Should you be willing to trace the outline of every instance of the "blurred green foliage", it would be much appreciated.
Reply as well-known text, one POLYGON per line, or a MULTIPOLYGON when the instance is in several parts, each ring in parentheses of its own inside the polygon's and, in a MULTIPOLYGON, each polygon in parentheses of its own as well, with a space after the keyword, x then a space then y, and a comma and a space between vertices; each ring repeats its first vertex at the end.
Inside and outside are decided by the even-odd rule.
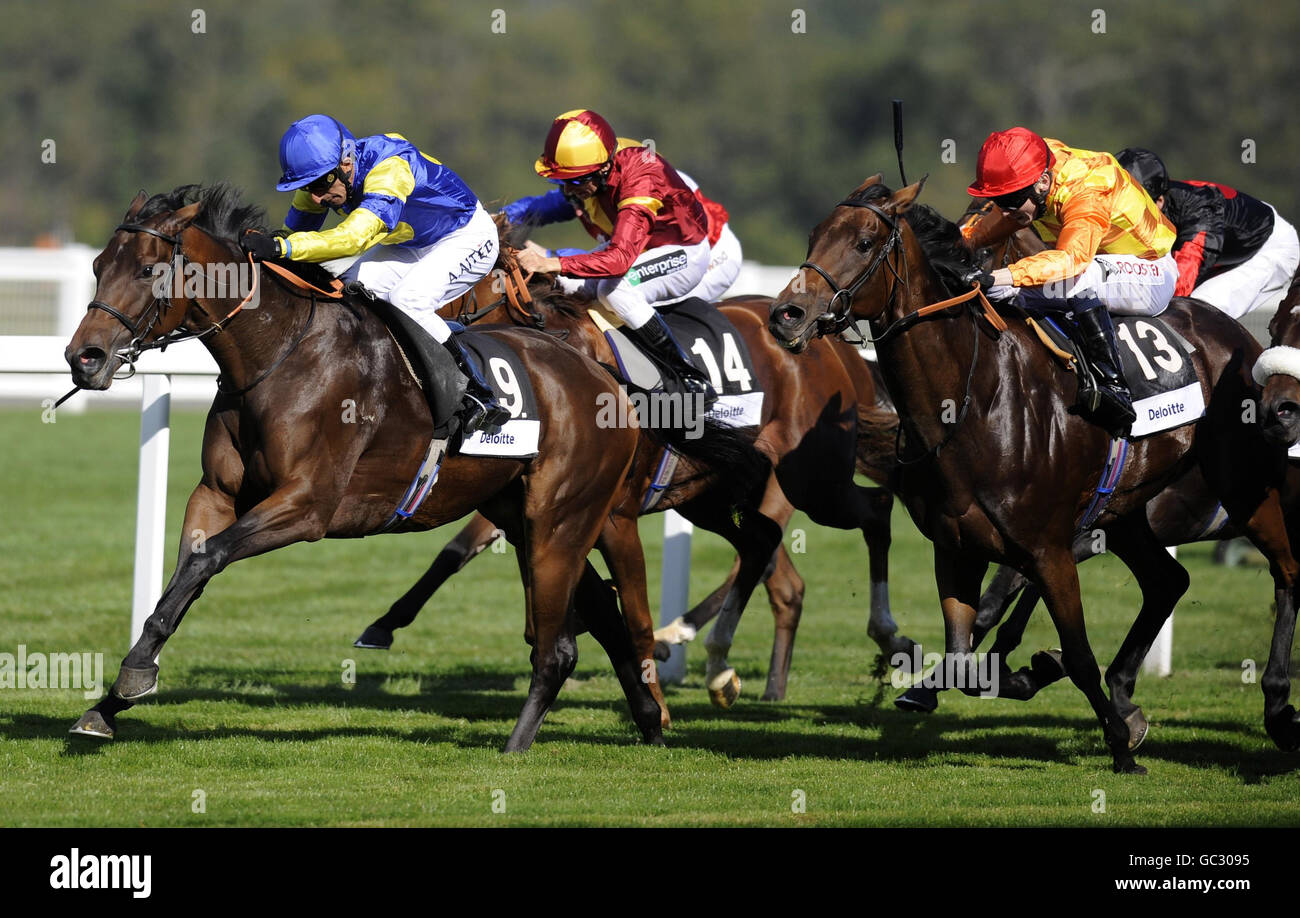
MULTIPOLYGON (((787 264, 801 260, 808 232, 841 196, 876 170, 897 184, 889 98, 905 99, 908 177, 930 174, 924 199, 953 217, 963 208, 979 145, 990 131, 1020 123, 1079 147, 1115 151, 1127 145, 1146 145, 1162 153, 1174 177, 1204 178, 1239 186, 1298 220, 1293 154, 1300 140, 1293 99, 1299 80, 1300 5, 1178 0, 852 2, 707 0, 569 3, 536 0, 236 3, 201 0, 205 31, 195 34, 193 5, 151 0, 89 4, 59 0, 11 3, 0 38, 0 143, 6 175, 0 203, 0 244, 26 244, 46 232, 100 246, 134 193, 195 181, 231 180, 266 205, 277 223, 289 201, 273 191, 279 136, 293 119, 318 110, 334 114, 359 135, 396 130, 457 170, 490 205, 546 189, 530 168, 553 116, 572 107, 595 107, 625 136, 654 139, 659 150, 728 207, 748 258, 787 264), (1242 163, 1244 140, 1255 141, 1257 162, 1242 163), (56 163, 42 162, 44 140, 55 140, 56 163), (941 160, 948 139, 956 162, 941 160)), ((555 244, 587 240, 575 226, 546 234, 555 244)))

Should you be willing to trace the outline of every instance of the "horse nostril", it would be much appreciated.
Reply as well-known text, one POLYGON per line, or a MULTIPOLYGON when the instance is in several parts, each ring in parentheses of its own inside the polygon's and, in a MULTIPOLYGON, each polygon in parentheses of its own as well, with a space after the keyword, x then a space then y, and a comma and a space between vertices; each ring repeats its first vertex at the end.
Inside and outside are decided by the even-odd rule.
POLYGON ((793 304, 788 304, 779 308, 778 315, 781 321, 786 324, 791 324, 797 322, 803 318, 805 312, 801 308, 793 304))
POLYGON ((102 366, 106 358, 106 354, 102 349, 95 347, 85 347, 77 354, 77 360, 80 367, 87 370, 94 370, 102 366))
POLYGON ((1300 409, 1300 405, 1293 401, 1287 401, 1279 402, 1275 409, 1275 413, 1279 420, 1285 421, 1289 421, 1295 418, 1300 409))

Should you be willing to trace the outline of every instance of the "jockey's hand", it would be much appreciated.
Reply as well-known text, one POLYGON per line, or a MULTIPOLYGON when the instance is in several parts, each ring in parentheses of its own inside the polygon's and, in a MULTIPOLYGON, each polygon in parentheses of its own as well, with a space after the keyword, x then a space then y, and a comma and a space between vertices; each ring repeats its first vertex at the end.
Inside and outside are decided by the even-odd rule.
POLYGON ((279 241, 277 237, 253 231, 249 231, 240 240, 241 248, 256 261, 260 261, 278 258, 281 254, 279 241))
POLYGON ((521 251, 528 251, 533 252, 543 257, 549 257, 549 250, 530 239, 526 241, 521 251))
POLYGON ((986 291, 995 283, 994 275, 980 268, 976 268, 962 277, 965 283, 970 284, 978 282, 981 288, 986 291))
POLYGON ((560 269, 560 260, 540 253, 529 248, 519 251, 517 258, 519 266, 524 272, 543 273, 558 273, 560 269))

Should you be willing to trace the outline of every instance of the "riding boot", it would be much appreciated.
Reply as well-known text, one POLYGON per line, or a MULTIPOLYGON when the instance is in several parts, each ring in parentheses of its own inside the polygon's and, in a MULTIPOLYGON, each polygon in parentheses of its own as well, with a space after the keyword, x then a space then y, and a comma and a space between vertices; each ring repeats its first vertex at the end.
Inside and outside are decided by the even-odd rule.
POLYGON ((717 400, 717 393, 713 388, 707 375, 696 366, 687 352, 681 348, 662 316, 656 312, 647 323, 637 329, 627 328, 623 330, 653 356, 679 377, 687 392, 704 396, 706 410, 717 400))
POLYGON ((462 439, 467 438, 475 431, 481 428, 488 430, 500 427, 510 419, 510 412, 498 402, 492 389, 486 380, 480 373, 458 339, 458 335, 454 333, 444 343, 444 347, 451 353, 468 382, 459 414, 462 439))
POLYGON ((1114 436, 1122 436, 1136 419, 1129 389, 1124 378, 1112 321, 1108 312, 1100 300, 1088 299, 1073 303, 1076 324, 1079 330, 1085 356, 1097 377, 1095 396, 1089 406, 1093 419, 1114 436))

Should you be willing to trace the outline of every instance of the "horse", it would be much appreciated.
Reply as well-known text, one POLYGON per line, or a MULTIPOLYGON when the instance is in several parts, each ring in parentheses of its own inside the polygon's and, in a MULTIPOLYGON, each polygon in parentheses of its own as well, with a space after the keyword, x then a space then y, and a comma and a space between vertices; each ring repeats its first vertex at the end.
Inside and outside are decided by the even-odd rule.
MULTIPOLYGON (((1229 539, 1240 535, 1239 528, 1226 518, 1203 476, 1193 471, 1152 498, 1145 510, 1154 536, 1166 547, 1203 541, 1229 539)), ((1011 610, 1011 616, 999 627, 990 653, 1003 660, 1020 644, 1030 616, 1041 597, 1036 587, 1011 567, 1000 567, 982 596, 972 632, 973 647, 978 647, 987 633, 1011 610)), ((1047 247, 1031 228, 1010 220, 990 202, 975 201, 963 215, 962 225, 970 224, 967 245, 985 267, 1004 266, 1047 247)), ((940 676, 938 685, 912 685, 894 701, 900 709, 929 713, 938 706, 938 692, 945 690, 940 676)), ((1300 271, 1271 324, 1274 346, 1291 331, 1292 309, 1300 304, 1300 271)), ((1266 408, 1271 403, 1283 404, 1286 396, 1278 391, 1283 385, 1294 385, 1300 397, 1300 382, 1284 375, 1277 379, 1274 398, 1266 394, 1260 399, 1263 436, 1275 439, 1281 424, 1266 408)), ((1280 686, 1277 679, 1286 677, 1286 666, 1276 664, 1270 677, 1265 719, 1281 724, 1278 712, 1286 707, 1290 685, 1280 686)), ((1300 506, 1300 463, 1289 462, 1280 495, 1289 518, 1300 506)), ((1065 675, 1058 652, 1048 651, 1034 655, 1034 670, 1040 674, 1040 687, 1065 675)), ((1080 563, 1103 553, 1105 540, 1092 530, 1078 533, 1073 548, 1075 560, 1080 563)), ((1148 724, 1139 707, 1129 717, 1132 749, 1137 747, 1146 736, 1148 724)), ((1126 686, 1130 699, 1134 693, 1137 671, 1129 673, 1133 681, 1126 686)), ((1300 344, 1300 330, 1290 334, 1300 344)))
MULTIPOLYGON (((1243 405, 1254 401, 1249 371, 1260 347, 1237 322, 1194 301, 1176 299, 1161 318, 1196 347, 1193 359, 1207 396, 1206 415, 1198 422, 1147 436, 1130 444, 1127 463, 1095 525, 1106 532, 1108 546, 1131 568, 1143 592, 1142 608, 1105 676, 1112 696, 1104 694, 1085 627, 1072 544, 1094 496, 1111 442, 1106 432, 1071 412, 1078 389, 1025 324, 999 317, 970 278, 973 258, 955 226, 916 200, 924 180, 893 192, 875 175, 852 192, 813 230, 800 278, 773 301, 768 327, 785 346, 800 352, 815 335, 833 333, 853 318, 869 320, 881 368, 901 419, 896 490, 919 528, 934 544, 935 575, 945 622, 946 665, 965 677, 963 691, 975 695, 984 681, 974 671, 972 632, 984 573, 991 561, 1014 566, 1040 588, 1060 638, 1064 670, 1094 708, 1117 773, 1146 773, 1132 755, 1132 677, 1162 624, 1190 583, 1185 569, 1165 551, 1146 520, 1146 503, 1195 468, 1230 515, 1270 560, 1278 612, 1275 644, 1295 627, 1294 584, 1300 568, 1293 555, 1279 495, 1284 459, 1243 416, 1243 405)), ((1293 708, 1268 708, 1266 727, 1280 747, 1300 746, 1300 722, 1293 708)), ((1033 668, 1012 673, 1001 665, 994 687, 998 697, 1026 698, 1039 688, 1033 668)))
MULTIPOLYGON (((854 469, 880 482, 888 478, 896 416, 877 407, 873 378, 854 348, 840 341, 818 343, 812 360, 795 361, 765 333, 768 297, 734 297, 718 305, 745 341, 766 395, 757 445, 773 459, 775 475, 765 493, 760 512, 784 529, 797 506, 819 524, 861 531, 868 548, 872 607, 867 631, 885 656, 911 653, 915 643, 899 633, 888 604, 889 519, 893 498, 885 488, 865 488, 852 482, 854 469), (809 487, 808 474, 824 474, 825 488, 809 487)), ((742 570, 758 570, 766 586, 776 625, 763 701, 784 699, 795 636, 801 615, 804 583, 779 539, 773 552, 765 542, 742 541, 708 482, 688 482, 679 472, 652 510, 678 509, 690 522, 726 537, 740 553, 726 581, 680 620, 655 634, 674 643, 689 639, 713 617, 725 612, 707 639, 706 686, 713 704, 729 708, 740 694, 740 680, 726 658, 751 585, 742 570)), ((444 306, 443 317, 467 323, 499 322, 545 329, 607 366, 615 361, 607 340, 586 313, 587 306, 562 293, 550 275, 522 278, 514 261, 515 229, 501 220, 502 246, 496 271, 459 300, 444 306)), ((472 520, 440 554, 414 586, 363 632, 356 645, 383 648, 391 646, 394 630, 411 624, 435 590, 492 542, 493 527, 482 518, 472 520)), ((653 462, 645 468, 647 487, 656 470, 653 462)))
MULTIPOLYGON (((427 530, 481 509, 515 543, 525 590, 525 637, 532 645, 532 679, 525 704, 504 750, 526 751, 576 661, 575 634, 585 626, 605 648, 617 673, 636 725, 647 743, 662 744, 662 714, 610 592, 585 559, 593 546, 610 547, 609 516, 626 497, 627 478, 643 439, 624 393, 604 369, 546 334, 520 328, 475 332, 505 343, 523 358, 542 416, 538 455, 529 459, 479 458, 453 454, 443 462, 439 482, 407 520, 393 514, 421 467, 434 428, 427 402, 386 325, 355 295, 328 298, 330 277, 320 268, 298 266, 305 289, 249 261, 254 285, 242 301, 227 290, 177 293, 180 278, 196 269, 206 275, 243 263, 238 240, 247 231, 262 231, 266 215, 225 184, 203 188, 191 185, 148 198, 140 192, 94 263, 97 294, 64 353, 78 388, 106 390, 122 364, 133 365, 142 350, 198 338, 220 367, 219 388, 204 425, 201 480, 189 498, 181 533, 207 532, 202 548, 183 535, 176 570, 107 695, 74 725, 73 733, 112 739, 117 715, 157 689, 157 654, 211 578, 236 561, 301 541, 427 530), (621 407, 629 424, 602 428, 592 407, 603 401, 621 407), (339 410, 347 398, 357 406, 355 414, 339 410), (157 277, 172 273, 159 289, 157 277)), ((624 598, 644 587, 644 560, 617 553, 606 555, 624 598)))

